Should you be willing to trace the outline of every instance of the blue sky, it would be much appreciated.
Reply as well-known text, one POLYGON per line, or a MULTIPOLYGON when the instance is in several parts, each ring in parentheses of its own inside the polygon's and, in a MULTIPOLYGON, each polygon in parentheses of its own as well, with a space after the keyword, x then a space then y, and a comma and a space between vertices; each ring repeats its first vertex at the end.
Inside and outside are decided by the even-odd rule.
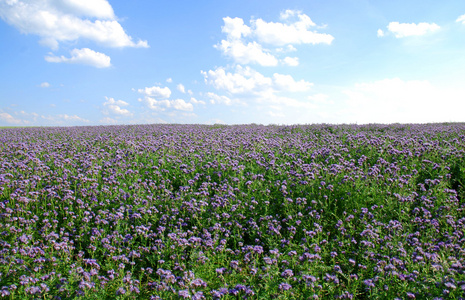
POLYGON ((0 0, 0 126, 57 126, 168 123, 227 124, 396 123, 463 122, 465 107, 465 1, 336 1, 296 0, 292 1, 256 0, 215 1, 89 0, 0 0))

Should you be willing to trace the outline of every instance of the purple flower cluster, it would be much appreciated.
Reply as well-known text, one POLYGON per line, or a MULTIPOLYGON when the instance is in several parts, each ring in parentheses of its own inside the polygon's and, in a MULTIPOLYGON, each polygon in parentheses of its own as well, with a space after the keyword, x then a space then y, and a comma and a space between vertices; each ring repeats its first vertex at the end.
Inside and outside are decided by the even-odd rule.
POLYGON ((0 129, 0 297, 69 299, 79 297, 85 298, 204 299, 240 298, 351 299, 377 297, 387 299, 458 299, 465 296, 465 124, 394 125, 223 126, 183 125, 147 125, 95 127, 0 129))

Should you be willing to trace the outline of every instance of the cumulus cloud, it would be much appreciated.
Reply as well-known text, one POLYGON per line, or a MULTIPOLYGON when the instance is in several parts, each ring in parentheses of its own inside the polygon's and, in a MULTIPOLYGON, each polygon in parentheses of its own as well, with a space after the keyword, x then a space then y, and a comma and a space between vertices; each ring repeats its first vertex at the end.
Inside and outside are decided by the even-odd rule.
POLYGON ((244 67, 237 65, 234 70, 230 71, 220 67, 207 72, 202 71, 206 83, 214 87, 218 92, 218 94, 210 92, 205 94, 211 104, 236 105, 244 105, 249 107, 258 109, 257 113, 261 116, 265 114, 275 117, 281 117, 285 115, 283 111, 289 114, 295 114, 296 112, 303 114, 313 111, 317 106, 301 94, 309 91, 313 84, 304 80, 296 80, 290 75, 286 75, 275 73, 270 77, 264 75, 248 66, 244 67))
POLYGON ((123 116, 130 116, 133 114, 127 109, 125 109, 121 107, 130 105, 126 102, 121 100, 116 100, 112 98, 105 97, 107 101, 103 103, 103 108, 104 106, 103 113, 107 115, 111 114, 123 116))
POLYGON ((304 80, 297 81, 290 75, 285 75, 276 73, 271 77, 267 77, 255 70, 247 66, 244 67, 237 65, 234 73, 230 72, 227 72, 225 68, 220 67, 215 70, 209 70, 208 72, 202 71, 206 83, 212 85, 217 89, 226 91, 232 94, 264 95, 279 92, 287 92, 289 93, 307 91, 313 84, 304 80))
POLYGON ((225 55, 234 59, 237 63, 245 64, 256 63, 263 66, 275 66, 278 64, 278 60, 274 55, 270 54, 268 50, 264 50, 261 45, 254 41, 246 44, 240 40, 222 40, 220 44, 215 46, 218 49, 222 51, 225 55))
POLYGON ((120 23, 117 21, 111 6, 106 0, 65 0, 61 1, 51 0, 44 0, 40 1, 30 0, 9 0, 0 2, 0 16, 4 21, 18 29, 21 33, 37 35, 41 37, 40 43, 55 50, 59 47, 60 42, 67 42, 76 41, 80 39, 86 39, 110 47, 148 47, 147 41, 140 40, 136 42, 126 33, 120 23))
POLYGON ((182 93, 186 93, 185 88, 183 84, 178 84, 177 87, 178 91, 180 91, 182 93))
MULTIPOLYGON (((168 109, 172 109, 180 111, 193 111, 193 107, 192 103, 187 102, 182 99, 178 99, 172 100, 168 98, 171 96, 171 90, 167 87, 152 86, 154 87, 147 87, 143 89, 138 89, 138 92, 144 95, 144 98, 139 98, 138 101, 143 103, 150 109, 156 111, 163 112, 168 109)), ((180 89, 184 89, 184 86, 181 84, 177 86, 178 90, 180 89)))
POLYGON ((378 37, 383 37, 385 35, 383 30, 382 29, 378 29, 377 34, 378 37))
POLYGON ((170 100, 166 99, 162 100, 157 100, 151 97, 144 97, 146 98, 141 99, 140 97, 139 102, 143 102, 149 109, 156 111, 163 112, 170 108, 172 108, 176 110, 185 111, 193 111, 193 107, 192 103, 185 102, 183 99, 170 100))
MULTIPOLYGON (((401 38, 413 36, 420 36, 440 30, 440 26, 434 23, 426 23, 424 22, 416 24, 414 23, 408 23, 390 22, 387 28, 389 32, 393 33, 396 38, 401 38)), ((380 32, 378 30, 378 37, 380 32)))
POLYGON ((145 96, 164 99, 171 97, 171 90, 167 87, 162 88, 158 86, 154 86, 152 87, 146 87, 143 89, 138 89, 138 92, 145 95, 145 96))
POLYGON ((237 17, 234 18, 228 17, 223 18, 224 24, 221 31, 226 34, 226 39, 213 47, 219 50, 226 56, 231 58, 236 62, 242 64, 257 64, 263 66, 276 66, 280 62, 285 65, 290 65, 294 66, 298 64, 297 58, 286 57, 285 59, 279 60, 276 56, 282 53, 296 50, 293 45, 300 44, 331 44, 334 37, 328 34, 320 33, 313 29, 316 25, 309 17, 299 11, 291 10, 287 10, 282 13, 280 18, 283 22, 267 22, 262 19, 254 19, 250 20, 250 26, 246 25, 242 19, 237 17), (266 48, 261 44, 266 44, 272 48, 266 48))
POLYGON ((190 103, 185 102, 183 99, 177 99, 171 101, 171 105, 172 105, 174 109, 178 110, 187 111, 193 111, 193 105, 190 103))
POLYGON ((40 87, 45 88, 47 88, 51 86, 48 82, 44 82, 40 84, 40 87))
POLYGON ((0 121, 4 122, 8 124, 12 124, 17 125, 22 123, 22 120, 15 118, 11 115, 5 112, 0 111, 0 121))
POLYGON ((113 9, 109 3, 105 0, 64 0, 60 1, 53 1, 56 6, 66 13, 74 14, 78 16, 87 17, 91 17, 107 19, 114 19, 115 17, 113 9))
POLYGON ((272 78, 267 77, 247 66, 244 67, 237 65, 234 73, 227 72, 225 68, 220 67, 215 70, 210 70, 207 72, 201 71, 205 79, 205 82, 213 86, 217 89, 226 91, 232 94, 255 94, 271 88, 273 84, 272 78))
POLYGON ((231 105, 233 102, 229 97, 225 96, 221 96, 211 92, 209 92, 205 95, 210 99, 210 103, 213 104, 220 104, 231 105))
POLYGON ((294 79, 291 75, 284 75, 276 73, 274 74, 273 75, 273 81, 274 85, 278 90, 282 90, 288 92, 299 92, 308 91, 313 85, 313 84, 304 80, 296 81, 294 79))
POLYGON ((201 100, 197 100, 196 98, 192 97, 191 96, 190 102, 194 104, 200 104, 204 105, 206 104, 205 102, 201 100))
POLYGON ((223 20, 225 25, 222 28, 222 32, 227 34, 227 35, 229 39, 238 40, 242 38, 243 37, 249 36, 252 32, 252 30, 249 26, 245 25, 243 19, 236 17, 235 18, 225 17, 223 20))
POLYGON ((46 56, 45 59, 46 61, 54 63, 63 63, 83 64, 93 66, 97 68, 106 68, 111 66, 111 58, 103 53, 97 52, 92 50, 88 48, 84 48, 82 49, 74 49, 70 51, 71 57, 68 58, 63 56, 46 56))
POLYGON ((331 44, 334 38, 331 34, 319 33, 310 29, 317 26, 307 15, 295 10, 287 10, 281 14, 280 17, 284 22, 283 23, 277 22, 267 22, 261 19, 253 20, 251 22, 254 29, 254 34, 258 39, 261 42, 273 45, 281 46, 289 44, 331 44))
POLYGON ((298 57, 286 57, 283 59, 283 63, 284 65, 293 66, 297 66, 299 65, 299 61, 298 57))

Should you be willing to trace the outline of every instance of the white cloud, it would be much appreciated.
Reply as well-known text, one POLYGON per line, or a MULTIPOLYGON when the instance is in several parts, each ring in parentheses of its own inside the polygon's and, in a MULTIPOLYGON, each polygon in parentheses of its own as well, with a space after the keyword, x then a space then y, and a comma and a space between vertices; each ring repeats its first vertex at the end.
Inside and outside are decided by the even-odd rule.
POLYGON ((139 102, 143 102, 150 109, 156 111, 163 112, 167 110, 165 109, 172 108, 176 110, 187 111, 193 111, 193 105, 190 103, 185 102, 183 99, 169 100, 168 99, 162 100, 157 100, 151 97, 146 97, 142 99, 138 99, 139 102))
POLYGON ((187 111, 193 111, 193 105, 190 103, 185 102, 183 99, 177 99, 171 101, 171 105, 172 105, 174 109, 178 110, 187 111))
MULTIPOLYGON (((144 95, 144 97, 137 100, 143 103, 151 110, 163 112, 170 108, 175 110, 186 111, 193 111, 193 107, 192 103, 188 103, 182 99, 178 99, 172 100, 168 99, 171 95, 171 90, 167 87, 152 86, 154 87, 147 87, 143 89, 138 89, 138 92, 144 95)), ((181 91, 185 91, 184 87, 181 83, 176 87, 181 91)))
POLYGON ((115 47, 148 47, 147 41, 142 41, 134 42, 131 37, 126 34, 123 28, 115 18, 113 10, 110 4, 105 0, 65 0, 61 1, 53 0, 44 0, 40 1, 28 0, 11 0, 0 2, 0 16, 4 21, 18 29, 21 33, 37 35, 41 37, 41 44, 57 50, 60 42, 68 41, 76 41, 80 39, 84 39, 91 40, 106 46, 115 47), (88 18, 96 18, 94 22, 88 18))
POLYGON ((43 115, 39 116, 44 120, 50 121, 49 122, 48 124, 61 125, 68 125, 84 123, 89 123, 90 121, 81 117, 77 115, 60 114, 58 115, 49 115, 47 116, 43 115))
POLYGON ((275 73, 272 78, 265 76, 249 67, 244 67, 237 65, 234 73, 228 72, 223 68, 217 68, 216 70, 202 71, 206 82, 219 90, 224 90, 232 94, 260 95, 264 96, 279 92, 286 92, 290 93, 306 91, 310 89, 312 83, 301 80, 296 82, 291 75, 284 75, 275 73))
POLYGON ((58 114, 58 118, 62 119, 68 122, 81 122, 86 123, 90 122, 89 120, 82 118, 76 115, 74 115, 60 114, 59 116, 58 114))
POLYGON ((465 24, 465 14, 460 16, 456 19, 456 22, 462 22, 460 23, 465 24))
POLYGON ((223 20, 225 25, 222 28, 222 32, 227 34, 228 38, 230 39, 237 40, 250 35, 252 32, 251 28, 249 26, 245 25, 243 19, 239 18, 235 18, 225 17, 223 20))
POLYGON ((57 57, 59 56, 46 56, 45 59, 46 61, 54 63, 60 63, 65 62, 63 63, 83 64, 93 66, 99 68, 106 68, 111 66, 111 58, 103 53, 97 52, 92 50, 88 48, 84 48, 82 49, 73 49, 70 53, 72 57, 68 58, 63 56, 57 57))
POLYGON ((40 84, 40 87, 45 88, 47 88, 51 86, 48 82, 44 82, 40 84))
POLYGON ((172 83, 172 78, 167 78, 166 81, 168 83, 172 83))
POLYGON ((383 37, 385 35, 383 30, 382 29, 378 29, 377 34, 378 37, 383 37))
POLYGON ((274 50, 278 53, 283 53, 294 52, 298 50, 292 45, 286 45, 286 47, 277 48, 274 50))
POLYGON ((22 123, 22 120, 14 118, 13 116, 5 112, 0 111, 0 121, 1 121, 5 122, 9 124, 13 124, 17 125, 22 123))
POLYGON ((304 81, 306 80, 295 81, 291 75, 284 75, 276 73, 274 75, 273 73, 273 78, 274 86, 279 90, 283 90, 289 92, 299 92, 308 91, 313 85, 312 83, 308 82, 304 81))
POLYGON ((219 90, 224 90, 232 94, 255 94, 271 88, 273 83, 272 79, 264 76, 260 73, 248 67, 243 67, 239 65, 236 68, 235 73, 227 72, 224 68, 220 67, 215 70, 210 70, 207 72, 201 71, 205 78, 205 82, 213 86, 219 90))
POLYGON ((271 111, 271 110, 267 112, 268 115, 274 118, 281 118, 285 117, 285 114, 281 112, 271 111))
POLYGON ((163 99, 169 98, 171 95, 171 90, 167 87, 162 88, 157 86, 152 86, 154 87, 146 87, 143 89, 138 89, 138 92, 148 97, 153 97, 163 99))
POLYGON ((165 103, 162 101, 157 101, 156 99, 147 96, 143 98, 139 98, 138 101, 141 102, 145 103, 145 104, 149 109, 157 111, 162 111, 166 110, 162 107, 161 106, 165 105, 166 107, 166 102, 167 102, 169 106, 169 102, 167 99, 165 103))
POLYGON ((299 65, 299 61, 298 57, 286 57, 283 59, 283 63, 284 65, 293 66, 297 66, 299 65))
POLYGON ((112 114, 124 116, 130 116, 133 114, 127 109, 120 108, 123 106, 127 106, 130 105, 126 102, 121 100, 116 100, 112 98, 105 97, 107 101, 103 103, 104 108, 103 113, 106 114, 112 114))
POLYGON ((287 10, 283 13, 281 13, 281 19, 288 23, 272 22, 267 22, 261 19, 253 20, 251 22, 254 29, 254 34, 258 39, 261 42, 273 45, 280 46, 290 44, 329 44, 333 41, 334 37, 329 34, 325 34, 310 30, 310 28, 317 26, 307 15, 303 14, 299 11, 287 10), (291 18, 297 19, 293 22, 289 22, 291 18))
POLYGON ((231 105, 233 102, 229 97, 225 96, 221 96, 211 92, 209 92, 205 95, 209 98, 210 98, 210 103, 213 104, 220 104, 231 105))
POLYGON ((114 125, 118 123, 119 122, 115 119, 113 119, 109 117, 106 117, 104 118, 100 120, 99 119, 99 123, 105 124, 109 124, 114 125))
POLYGON ((178 84, 177 87, 178 91, 180 91, 182 93, 186 93, 185 88, 183 84, 178 84))
POLYGON ((412 36, 419 36, 434 32, 439 30, 441 27, 434 23, 426 23, 424 22, 416 24, 414 23, 408 23, 390 22, 387 27, 390 32, 393 33, 396 38, 402 38, 412 36))
POLYGON ((241 64, 245 64, 256 63, 263 66, 276 66, 278 62, 277 58, 263 49, 261 45, 254 41, 246 44, 239 40, 222 40, 220 45, 215 45, 215 47, 223 52, 227 56, 231 57, 237 62, 241 64))
POLYGON ((195 99, 194 97, 191 97, 190 102, 192 102, 194 104, 200 104, 205 105, 206 103, 204 101, 195 99))
POLYGON ((110 4, 105 0, 63 0, 61 1, 53 1, 57 8, 66 13, 73 14, 78 16, 91 17, 106 19, 114 19, 115 17, 114 12, 110 4))
POLYGON ((261 118, 262 114, 267 114, 267 109, 272 112, 274 117, 283 116, 285 109, 288 115, 298 113, 303 115, 315 109, 316 105, 307 99, 298 94, 309 90, 313 84, 304 80, 300 80, 296 81, 291 75, 286 75, 275 73, 272 77, 268 77, 248 67, 243 67, 238 65, 233 72, 227 72, 225 68, 219 68, 206 72, 202 71, 206 83, 213 86, 216 90, 227 94, 225 95, 217 94, 209 92, 205 94, 209 99, 211 104, 240 105, 244 105, 253 108, 255 105, 258 110, 257 118, 261 118))
POLYGON ((463 116, 462 112, 465 111, 465 103, 461 97, 465 93, 464 89, 438 87, 428 81, 412 80, 404 80, 397 78, 394 78, 357 84, 352 88, 348 89, 343 92, 347 97, 345 101, 346 105, 344 109, 339 109, 338 116, 339 122, 378 123, 420 123, 454 121, 463 121, 463 116))
POLYGON ((299 11, 287 10, 282 13, 280 17, 283 22, 267 22, 261 19, 254 20, 250 20, 250 26, 245 25, 243 19, 227 17, 223 18, 224 24, 221 31, 226 34, 226 39, 213 47, 219 50, 226 56, 231 58, 236 62, 240 64, 258 64, 262 66, 276 66, 280 62, 286 65, 290 65, 294 66, 298 64, 298 59, 289 57, 279 60, 276 55, 297 50, 292 44, 330 44, 334 38, 332 35, 319 33, 310 29, 317 26, 307 15, 303 14, 299 11), (262 42, 275 48, 269 49, 262 46, 262 42))

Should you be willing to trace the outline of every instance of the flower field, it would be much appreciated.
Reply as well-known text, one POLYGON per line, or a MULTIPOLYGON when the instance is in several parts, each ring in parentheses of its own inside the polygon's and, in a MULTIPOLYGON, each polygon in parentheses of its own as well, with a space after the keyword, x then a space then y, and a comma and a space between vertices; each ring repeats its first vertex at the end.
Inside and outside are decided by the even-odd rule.
POLYGON ((0 296, 10 299, 351 299, 465 299, 465 124, 458 124, 260 126, 153 125, 94 127, 0 129, 0 296))

